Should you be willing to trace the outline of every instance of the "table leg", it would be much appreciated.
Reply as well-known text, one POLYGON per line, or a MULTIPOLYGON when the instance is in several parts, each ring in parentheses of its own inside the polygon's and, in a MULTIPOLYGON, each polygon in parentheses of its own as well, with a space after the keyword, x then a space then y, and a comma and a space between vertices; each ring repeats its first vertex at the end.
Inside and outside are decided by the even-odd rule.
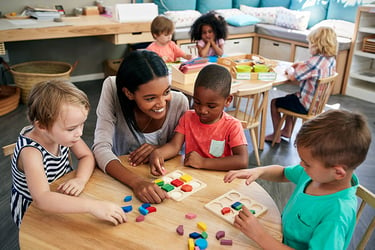
POLYGON ((263 106, 262 114, 261 115, 261 126, 259 142, 259 150, 263 150, 264 149, 265 135, 266 126, 267 114, 267 109, 268 101, 269 91, 266 91, 264 95, 263 106))

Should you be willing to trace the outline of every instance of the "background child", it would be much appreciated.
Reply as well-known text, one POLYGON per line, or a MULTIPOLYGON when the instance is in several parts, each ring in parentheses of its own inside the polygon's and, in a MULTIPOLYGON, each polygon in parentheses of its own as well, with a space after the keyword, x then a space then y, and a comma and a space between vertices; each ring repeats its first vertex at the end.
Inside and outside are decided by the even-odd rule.
MULTIPOLYGON (((337 40, 335 31, 331 28, 327 27, 320 27, 310 32, 308 36, 309 45, 309 49, 312 56, 307 61, 294 63, 291 68, 286 70, 289 79, 293 81, 297 80, 299 83, 299 92, 288 95, 284 97, 275 98, 271 100, 271 114, 274 132, 266 137, 264 141, 272 142, 278 124, 281 117, 279 112, 277 112, 277 108, 281 107, 302 114, 307 114, 314 95, 318 80, 322 78, 334 75, 336 68, 336 63, 335 56, 337 52, 337 40)), ((293 122, 293 117, 287 117, 284 127, 281 132, 281 136, 287 138, 291 137, 293 122)), ((276 138, 276 143, 280 143, 281 138, 276 138)))
POLYGON ((32 125, 24 128, 19 135, 12 160, 12 174, 13 178, 11 200, 11 210, 14 221, 19 227, 23 216, 26 210, 32 202, 40 209, 51 212, 66 213, 80 213, 87 212, 101 219, 109 221, 116 225, 126 221, 126 216, 121 207, 113 203, 76 197, 82 192, 93 171, 95 164, 94 156, 89 148, 81 138, 83 127, 89 111, 89 103, 86 94, 69 82, 55 80, 38 84, 31 91, 28 102, 28 118, 32 125), (69 153, 70 149, 79 161, 75 177, 60 185, 55 193, 50 190, 49 184, 72 170, 69 160, 69 153))
POLYGON ((172 21, 168 18, 164 16, 159 15, 152 20, 151 27, 151 31, 153 38, 156 40, 150 44, 146 49, 152 51, 156 52, 166 63, 172 62, 176 62, 179 57, 183 57, 184 59, 189 60, 192 58, 192 55, 186 53, 180 48, 176 44, 176 43, 171 40, 174 30, 174 25, 172 21))
POLYGON ((354 171, 365 159, 371 142, 371 132, 364 116, 360 114, 342 110, 330 110, 304 123, 296 138, 295 144, 301 160, 300 165, 286 168, 276 165, 237 171, 230 171, 224 178, 224 182, 232 182, 235 178, 246 179, 246 185, 259 178, 271 181, 283 182, 290 181, 296 184, 294 192, 286 205, 282 214, 283 240, 284 245, 268 234, 253 215, 244 207, 240 213, 235 217, 234 225, 250 238, 257 242, 264 249, 283 249, 289 247, 296 249, 347 249, 355 227, 357 203, 356 190, 359 183, 354 171))
POLYGON ((231 102, 233 97, 230 93, 231 85, 231 76, 227 69, 218 65, 212 64, 205 67, 199 72, 194 88, 194 110, 188 110, 181 118, 178 125, 175 130, 175 134, 171 141, 151 153, 150 158, 151 173, 155 175, 163 174, 163 167, 164 159, 168 159, 173 157, 178 154, 185 141, 185 154, 184 164, 196 168, 223 170, 248 168, 248 154, 246 138, 240 121, 224 112, 224 107, 228 107, 231 102))
POLYGON ((197 45, 198 53, 200 57, 214 56, 222 56, 224 52, 223 47, 224 47, 224 43, 228 33, 227 24, 224 18, 214 11, 211 11, 202 15, 196 20, 192 26, 190 31, 191 41, 196 41, 197 45))

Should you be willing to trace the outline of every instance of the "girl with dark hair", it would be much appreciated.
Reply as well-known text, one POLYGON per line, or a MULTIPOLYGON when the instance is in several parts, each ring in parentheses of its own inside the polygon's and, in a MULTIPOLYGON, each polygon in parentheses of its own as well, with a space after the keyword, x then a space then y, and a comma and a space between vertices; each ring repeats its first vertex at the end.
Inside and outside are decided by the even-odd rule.
POLYGON ((147 162, 149 156, 153 150, 169 141, 172 137, 179 119, 185 111, 189 108, 187 98, 181 93, 172 91, 168 79, 168 69, 162 59, 154 52, 143 50, 130 52, 125 58, 120 66, 116 77, 112 76, 105 79, 97 109, 97 122, 95 132, 93 150, 97 163, 102 170, 118 180, 132 188, 135 194, 142 202, 159 203, 167 197, 166 192, 156 185, 138 176, 123 166, 117 156, 127 154, 131 165, 135 166, 147 162))
POLYGON ((197 42, 198 53, 200 57, 215 56, 222 56, 224 52, 223 49, 225 40, 228 34, 227 24, 224 18, 214 11, 211 11, 207 13, 200 16, 194 23, 191 28, 190 33, 191 41, 197 42))

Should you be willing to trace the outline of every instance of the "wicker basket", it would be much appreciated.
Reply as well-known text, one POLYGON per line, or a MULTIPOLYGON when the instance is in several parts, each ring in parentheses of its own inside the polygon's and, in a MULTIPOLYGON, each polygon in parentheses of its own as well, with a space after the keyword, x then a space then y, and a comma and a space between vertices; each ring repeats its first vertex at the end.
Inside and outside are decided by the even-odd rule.
POLYGON ((15 65, 9 68, 12 74, 16 85, 21 88, 21 98, 23 103, 26 105, 30 91, 35 84, 52 79, 61 79, 70 80, 70 74, 73 68, 70 64, 62 62, 46 61, 33 61, 15 65))
POLYGON ((0 116, 4 115, 14 110, 18 107, 20 98, 20 92, 21 92, 19 87, 13 86, 0 85, 0 116))

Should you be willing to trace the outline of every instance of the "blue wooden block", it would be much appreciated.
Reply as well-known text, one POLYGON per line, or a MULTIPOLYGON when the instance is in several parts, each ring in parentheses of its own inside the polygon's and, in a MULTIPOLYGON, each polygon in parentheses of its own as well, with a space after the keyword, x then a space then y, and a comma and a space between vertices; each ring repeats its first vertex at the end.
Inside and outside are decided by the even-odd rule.
POLYGON ((196 232, 193 232, 189 234, 189 237, 194 239, 201 238, 202 237, 200 233, 196 232))
POLYGON ((124 202, 128 202, 132 200, 132 196, 130 195, 124 197, 124 202))
POLYGON ((231 207, 236 210, 237 210, 237 211, 241 209, 243 205, 241 202, 236 202, 232 204, 231 207))
POLYGON ((143 215, 147 215, 149 212, 147 209, 141 206, 140 206, 138 210, 139 210, 139 212, 143 215))
POLYGON ((132 211, 132 206, 131 205, 129 206, 123 206, 122 208, 125 213, 127 213, 131 211, 132 211))
POLYGON ((197 246, 202 250, 207 248, 208 247, 208 243, 206 239, 200 238, 198 239, 196 239, 195 244, 197 246))
POLYGON ((141 205, 143 208, 147 208, 151 206, 150 203, 144 203, 141 205))

